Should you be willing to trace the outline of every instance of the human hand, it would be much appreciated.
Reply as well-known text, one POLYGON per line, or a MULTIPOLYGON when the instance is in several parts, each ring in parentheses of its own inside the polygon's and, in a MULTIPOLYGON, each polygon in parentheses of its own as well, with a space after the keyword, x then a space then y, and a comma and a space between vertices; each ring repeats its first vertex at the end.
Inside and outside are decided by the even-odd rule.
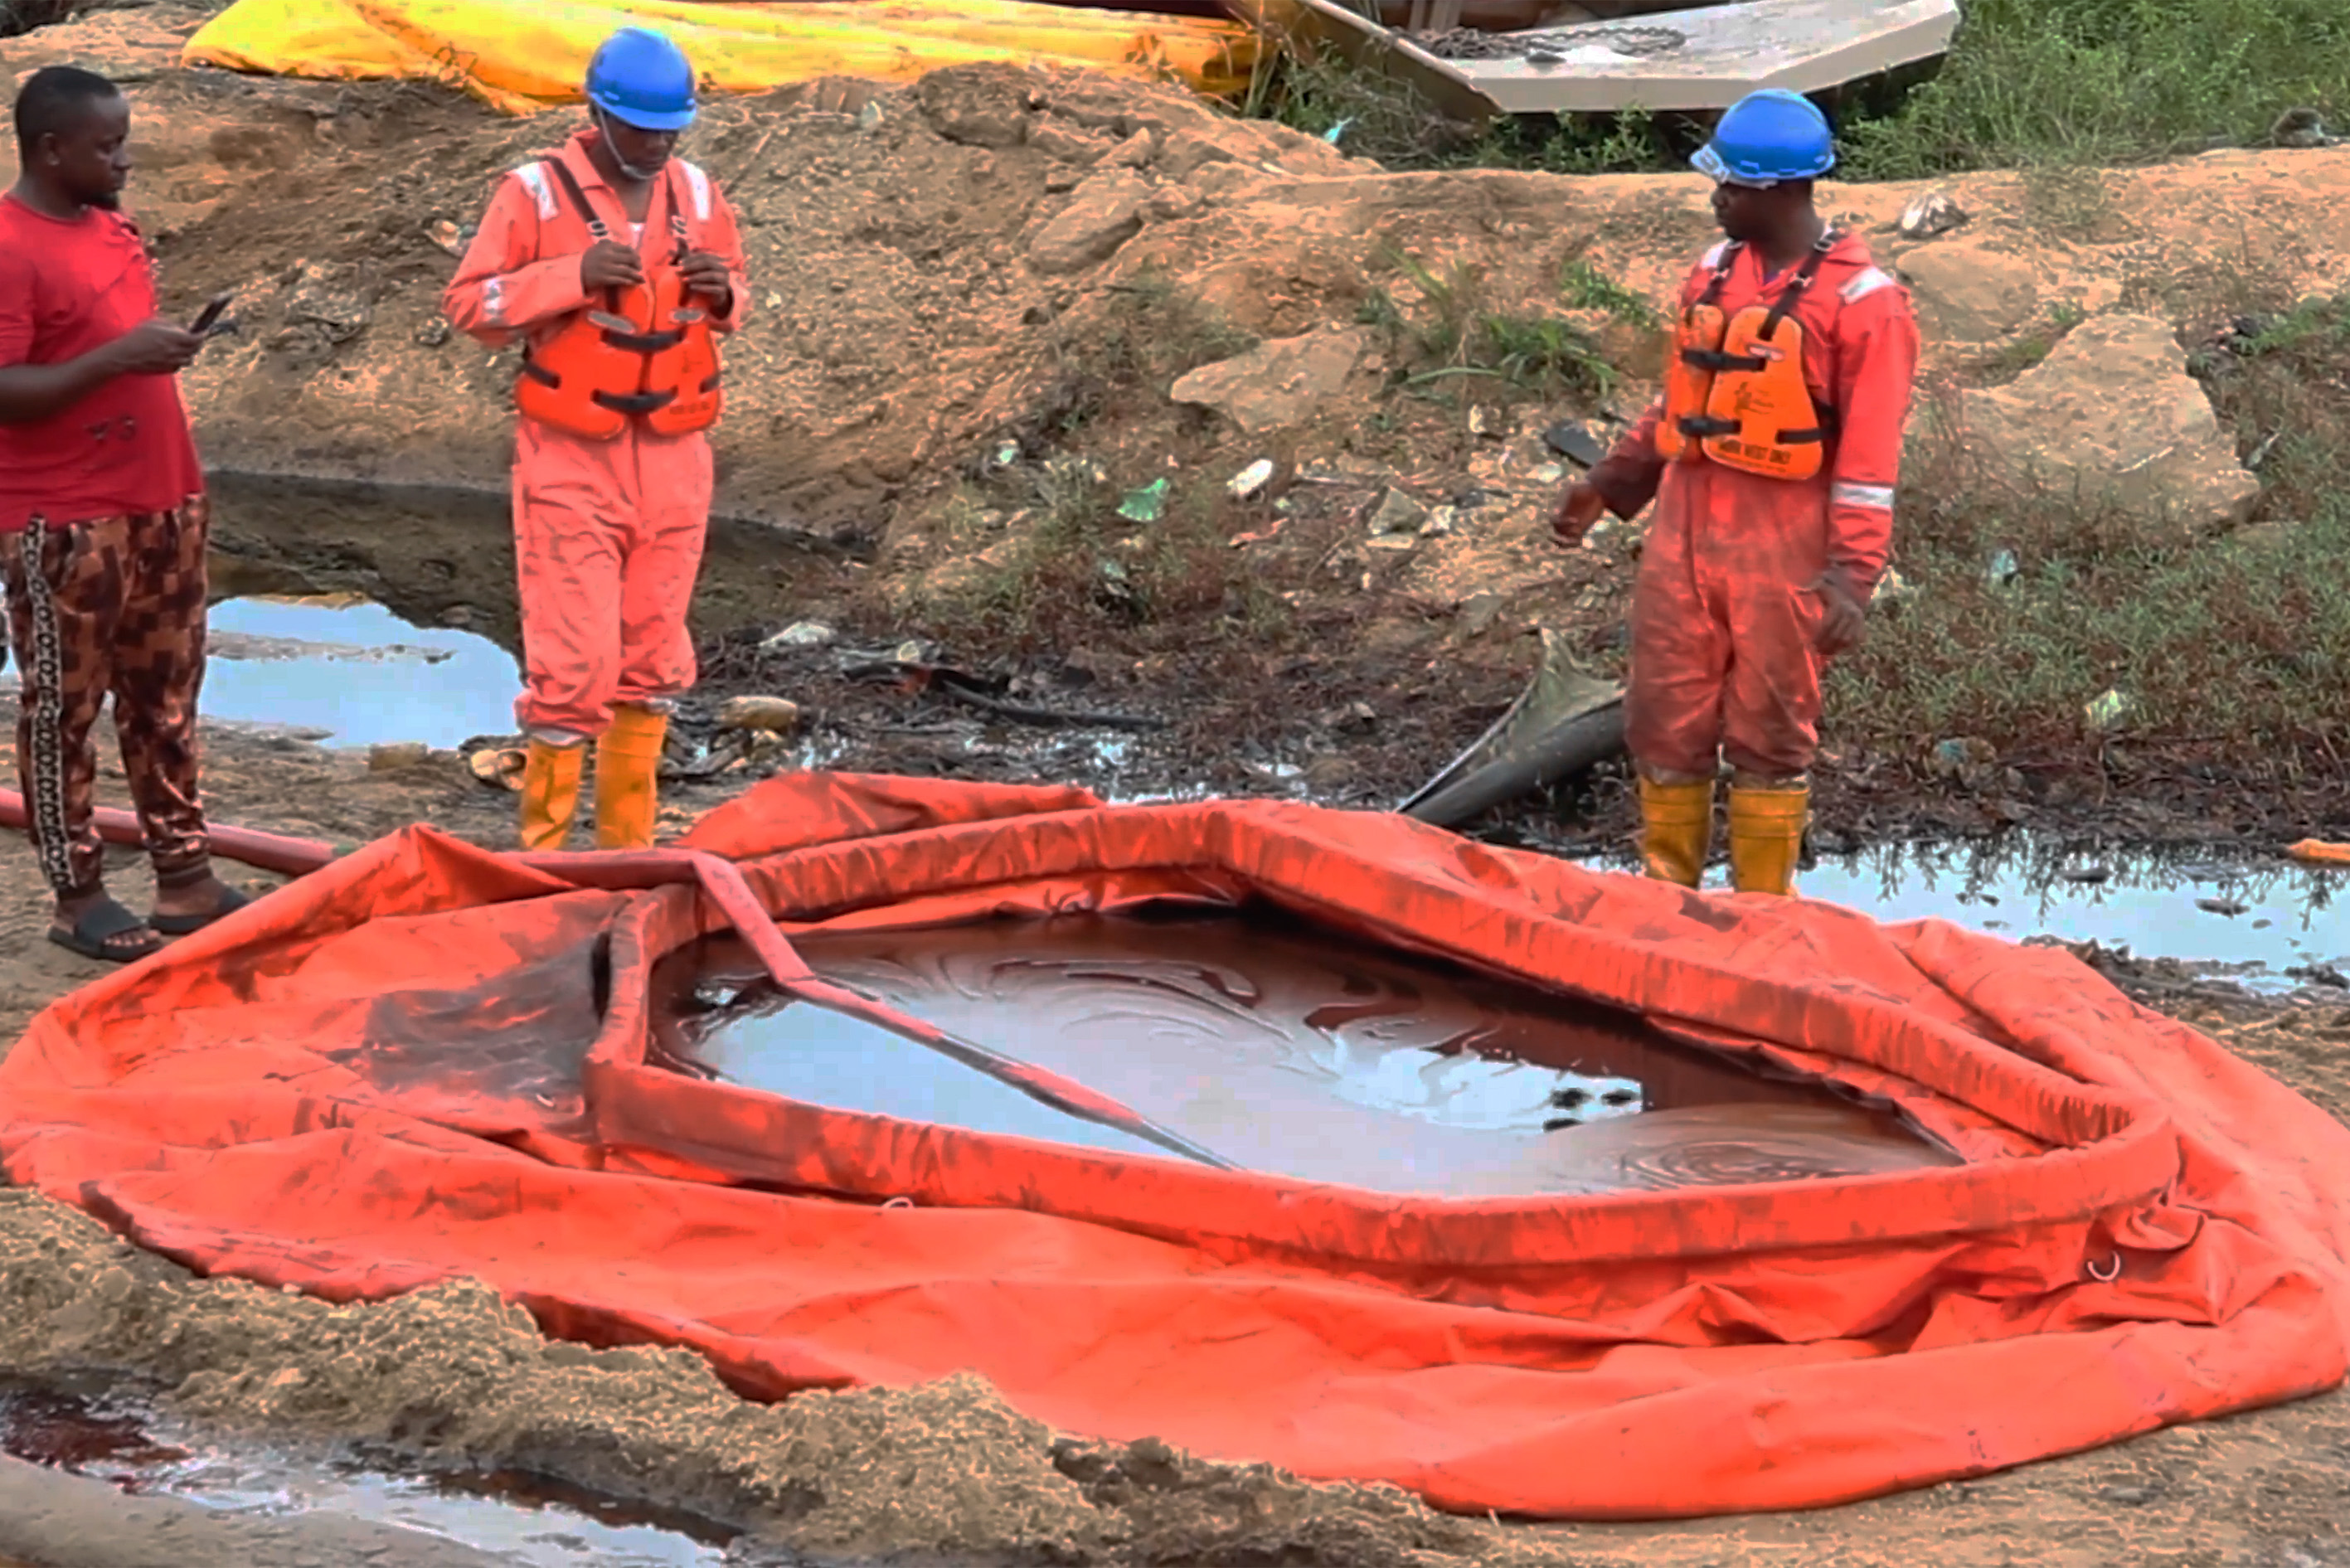
POLYGON ((1835 657, 1860 644, 1866 631, 1866 606, 1865 597, 1842 568, 1830 566, 1805 589, 1820 598, 1822 617, 1815 639, 1815 647, 1823 656, 1835 657))
POLYGON ((592 295, 608 290, 637 287, 643 284, 645 276, 641 259, 633 249, 612 241, 602 241, 592 246, 581 258, 581 283, 583 291, 592 295))
POLYGON ((1606 511, 1606 502, 1600 492, 1586 481, 1579 480, 1570 484, 1556 507, 1552 523, 1554 534, 1562 544, 1570 547, 1577 546, 1606 511))
POLYGON ((109 370, 118 375, 161 375, 178 372, 193 360, 206 339, 174 322, 156 317, 143 323, 113 340, 103 349, 109 370))
POLYGON ((679 262, 679 271, 689 290, 708 299, 723 313, 724 306, 730 302, 733 290, 731 273, 723 259, 708 252, 690 252, 679 262))

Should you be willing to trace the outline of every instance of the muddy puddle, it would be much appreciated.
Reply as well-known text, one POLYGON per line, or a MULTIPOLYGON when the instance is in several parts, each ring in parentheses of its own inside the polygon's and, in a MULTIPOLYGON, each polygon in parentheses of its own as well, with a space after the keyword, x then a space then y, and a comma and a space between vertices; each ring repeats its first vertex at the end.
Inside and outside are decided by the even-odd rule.
POLYGON ((126 1494, 178 1499, 223 1515, 284 1521, 359 1521, 463 1545, 524 1568, 719 1568, 733 1533, 708 1521, 620 1504, 531 1476, 506 1472, 425 1478, 395 1474, 352 1452, 287 1453, 195 1431, 131 1399, 99 1393, 0 1387, 0 1453, 106 1484, 126 1494))
MULTIPOLYGON (((804 937, 795 943, 817 974, 932 1023, 952 1036, 1073 1078, 1232 1166, 1306 1179, 1451 1196, 1596 1192, 1855 1174, 1948 1163, 1952 1158, 1895 1116, 1807 1082, 1761 1077, 1723 1056, 1672 1040, 1634 1017, 1270 919, 1083 917, 987 922, 914 932, 804 937)), ((725 940, 673 955, 656 981, 668 1007, 660 1044, 684 1067, 789 1097, 856 1110, 1166 1158, 1146 1140, 1066 1115, 942 1054, 873 1025, 777 995, 742 947, 725 940)))
POLYGON ((1821 862, 1800 877, 1800 891, 1891 921, 1931 917, 2019 940, 2045 937, 2126 950, 2137 958, 2175 960, 2210 976, 2268 992, 2313 984, 2334 990, 2350 986, 2350 904, 2342 900, 2345 873, 2201 855, 2081 852, 2019 836, 1977 844, 1885 846, 1821 862))
POLYGON ((203 710, 207 719, 286 730, 333 746, 367 746, 411 741, 446 749, 476 736, 506 734, 515 729, 512 703, 520 685, 515 659, 486 639, 462 630, 411 627, 381 606, 345 597, 235 598, 213 606, 203 710))
MULTIPOLYGON (((411 627, 382 607, 354 596, 288 594, 230 597, 210 608, 207 665, 200 708, 206 722, 261 730, 338 748, 414 742, 446 750, 474 737, 504 735, 515 729, 512 704, 521 681, 515 659, 485 638, 456 628, 411 627)), ((0 691, 17 690, 16 671, 0 671, 0 691)))

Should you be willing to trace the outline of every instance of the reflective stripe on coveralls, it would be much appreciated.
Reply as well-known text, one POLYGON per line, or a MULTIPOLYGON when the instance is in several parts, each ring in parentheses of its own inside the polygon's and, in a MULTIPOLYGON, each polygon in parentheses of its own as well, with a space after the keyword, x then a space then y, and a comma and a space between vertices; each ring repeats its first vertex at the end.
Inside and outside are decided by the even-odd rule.
MULTIPOLYGON (((515 709, 521 727, 540 740, 577 742, 603 733, 616 704, 657 705, 691 687, 697 670, 685 622, 702 554, 712 486, 712 453, 703 434, 668 436, 632 428, 610 441, 582 440, 524 416, 519 420, 513 484, 526 688, 515 709)), ((581 218, 567 211, 543 169, 534 162, 503 181, 443 303, 457 327, 495 348, 521 338, 541 348, 588 302, 580 282, 580 257, 592 241, 581 218)), ((722 257, 734 284, 728 315, 712 324, 724 332, 738 326, 748 293, 741 243, 733 210, 702 171, 686 163, 682 180, 658 181, 639 243, 650 260, 675 244, 669 210, 681 192, 690 246, 722 257)), ((583 130, 557 152, 613 234, 629 233, 629 216, 588 155, 594 133, 583 130)))

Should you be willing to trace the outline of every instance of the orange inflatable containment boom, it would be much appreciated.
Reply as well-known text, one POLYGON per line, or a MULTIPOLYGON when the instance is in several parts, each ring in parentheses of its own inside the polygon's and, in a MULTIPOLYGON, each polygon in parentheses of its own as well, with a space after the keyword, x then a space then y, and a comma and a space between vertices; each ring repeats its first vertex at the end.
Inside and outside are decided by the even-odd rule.
POLYGON ((2072 957, 1928 921, 1889 926, 1809 901, 1704 894, 1477 845, 1400 818, 1261 801, 1107 807, 1077 791, 801 774, 765 784, 702 823, 680 854, 506 857, 416 828, 346 856, 168 951, 55 1002, 0 1065, 0 1167, 197 1271, 352 1301, 471 1276, 530 1306, 548 1332, 603 1344, 661 1340, 693 1347, 749 1397, 974 1372, 1051 1428, 1122 1441, 1152 1435, 1211 1458, 1406 1487, 1449 1509, 1559 1518, 1659 1517, 1815 1506, 1981 1472, 2333 1386, 2350 1342, 2350 1129, 2199 1033, 2134 1005, 2072 957), (1268 904, 1365 943, 1410 950, 1638 1013, 1736 1055, 1901 1108, 1961 1162, 1860 1177, 1583 1197, 1446 1199, 1399 1195, 848 1112, 670 1070, 650 1049, 654 961, 704 936, 739 928, 779 975, 801 936, 1167 903, 1268 904))

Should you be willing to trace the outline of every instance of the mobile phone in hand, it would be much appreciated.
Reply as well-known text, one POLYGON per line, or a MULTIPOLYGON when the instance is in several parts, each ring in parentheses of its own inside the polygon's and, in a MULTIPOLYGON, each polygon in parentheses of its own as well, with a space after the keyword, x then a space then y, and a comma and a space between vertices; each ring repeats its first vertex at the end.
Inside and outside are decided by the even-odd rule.
POLYGON ((190 327, 191 332, 199 337, 208 337, 215 328, 234 297, 232 293, 224 293, 210 299, 190 327))

